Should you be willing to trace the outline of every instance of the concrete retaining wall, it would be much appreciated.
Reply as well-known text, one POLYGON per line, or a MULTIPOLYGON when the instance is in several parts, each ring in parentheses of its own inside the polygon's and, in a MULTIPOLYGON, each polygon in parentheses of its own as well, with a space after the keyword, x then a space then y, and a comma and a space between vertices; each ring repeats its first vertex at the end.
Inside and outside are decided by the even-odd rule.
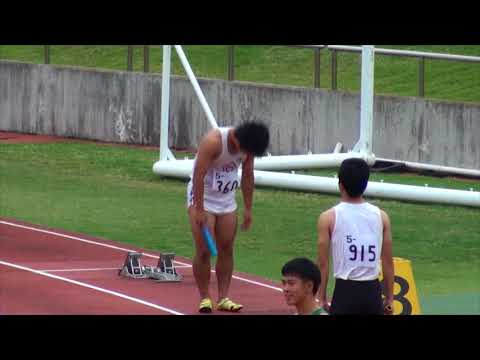
MULTIPOLYGON (((99 70, 0 61, 0 130, 53 135, 118 142, 158 145, 160 123, 161 75, 99 70)), ((348 148, 352 148, 359 136, 360 94, 305 88, 198 79, 219 125, 234 125, 247 120, 261 120, 270 126, 272 136, 269 151, 273 154, 301 154, 311 151, 315 153, 331 152, 337 142, 341 142, 348 148)), ((379 157, 468 168, 480 168, 480 105, 431 101, 419 98, 376 96, 374 107, 374 153, 379 157)), ((173 77, 171 82, 170 147, 196 147, 200 136, 209 129, 209 124, 188 80, 182 77, 173 77)))

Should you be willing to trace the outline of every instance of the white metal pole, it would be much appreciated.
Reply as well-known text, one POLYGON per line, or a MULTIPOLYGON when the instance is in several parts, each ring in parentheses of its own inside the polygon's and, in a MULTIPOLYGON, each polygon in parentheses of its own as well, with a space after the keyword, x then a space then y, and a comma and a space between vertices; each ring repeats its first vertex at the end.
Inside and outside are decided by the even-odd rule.
MULTIPOLYGON (((365 195, 380 198, 446 204, 454 204, 467 206, 480 207, 480 192, 417 186, 384 183, 369 181, 365 195)), ((254 175, 256 185, 282 188, 303 191, 309 191, 335 194, 339 194, 338 183, 338 179, 315 176, 255 170, 254 175)), ((187 179, 191 174, 193 167, 194 160, 177 160, 165 162, 160 161, 154 164, 153 171, 156 174, 169 177, 174 177, 187 179)), ((239 174, 241 177, 241 170, 239 174)))
POLYGON ((359 141, 355 146, 354 150, 370 154, 372 153, 373 127, 373 113, 374 91, 374 45, 364 45, 362 48, 362 59, 361 82, 361 106, 360 129, 360 137, 359 141))
POLYGON ((168 139, 169 119, 169 111, 170 89, 171 61, 171 45, 164 45, 163 48, 162 90, 161 101, 161 117, 160 140, 160 160, 167 160, 169 157, 168 139))
POLYGON ((190 66, 181 46, 179 45, 174 45, 178 55, 187 74, 198 97, 202 107, 204 110, 208 120, 213 128, 218 128, 217 123, 209 106, 194 74, 190 66))
POLYGON ((455 174, 462 175, 470 177, 475 177, 480 178, 480 170, 471 169, 445 166, 440 165, 419 163, 399 160, 395 160, 382 158, 376 158, 376 161, 389 162, 395 164, 403 164, 409 169, 423 171, 430 171, 443 174, 455 174))
POLYGON ((255 170, 267 170, 271 171, 292 170, 315 168, 330 168, 339 167, 344 160, 350 158, 360 158, 366 161, 369 165, 373 166, 376 160, 373 155, 362 152, 351 152, 347 153, 321 154, 281 156, 271 156, 256 158, 254 164, 255 170))

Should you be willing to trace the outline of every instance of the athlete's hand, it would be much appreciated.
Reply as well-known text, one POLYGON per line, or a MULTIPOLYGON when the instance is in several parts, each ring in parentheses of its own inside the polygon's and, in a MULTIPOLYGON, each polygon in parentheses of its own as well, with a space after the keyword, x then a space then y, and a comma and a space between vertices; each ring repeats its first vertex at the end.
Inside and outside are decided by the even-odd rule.
POLYGON ((241 225, 241 230, 244 231, 248 230, 251 226, 253 219, 251 210, 244 209, 243 219, 243 223, 241 225))
POLYGON ((195 223, 196 224, 200 227, 202 227, 205 223, 206 225, 206 214, 205 210, 201 209, 197 209, 194 205, 193 210, 193 219, 195 223))
POLYGON ((393 315, 393 300, 385 300, 384 303, 384 315, 393 315))
POLYGON ((316 299, 317 302, 320 306, 321 307, 328 313, 330 312, 330 305, 326 299, 320 300, 321 299, 316 299))

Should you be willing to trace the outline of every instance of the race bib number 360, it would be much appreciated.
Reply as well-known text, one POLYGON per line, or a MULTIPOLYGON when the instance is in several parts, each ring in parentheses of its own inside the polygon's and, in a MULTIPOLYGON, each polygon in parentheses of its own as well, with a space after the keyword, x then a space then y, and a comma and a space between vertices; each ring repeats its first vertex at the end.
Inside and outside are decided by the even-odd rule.
POLYGON ((225 194, 236 190, 239 186, 238 174, 237 169, 230 171, 223 171, 215 170, 214 173, 212 185, 212 189, 217 192, 225 194))
POLYGON ((378 247, 374 237, 369 237, 367 236, 361 239, 358 239, 351 235, 346 235, 344 241, 344 256, 348 261, 350 263, 357 266, 370 267, 376 267, 378 256, 378 247))

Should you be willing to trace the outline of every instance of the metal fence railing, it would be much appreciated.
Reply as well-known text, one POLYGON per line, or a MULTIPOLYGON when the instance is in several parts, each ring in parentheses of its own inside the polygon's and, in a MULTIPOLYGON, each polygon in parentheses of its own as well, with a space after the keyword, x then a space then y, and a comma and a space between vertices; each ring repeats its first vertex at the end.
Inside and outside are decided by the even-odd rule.
MULTIPOLYGON (((413 57, 418 59, 418 96, 425 97, 425 59, 433 60, 437 59, 461 62, 471 62, 480 63, 480 57, 414 51, 390 49, 379 48, 375 48, 375 54, 388 56, 413 57)), ((330 88, 337 91, 337 73, 338 53, 343 52, 361 52, 361 46, 329 45, 283 45, 287 47, 298 48, 309 48, 313 50, 314 60, 313 86, 320 89, 320 75, 321 53, 323 49, 331 52, 331 81, 330 88)), ((235 81, 235 45, 226 45, 227 55, 227 61, 226 78, 230 81, 235 81)), ((150 46, 143 46, 143 72, 150 72, 149 60, 150 58, 150 46)), ((133 59, 134 45, 127 45, 127 71, 133 71, 133 59)), ((50 64, 50 45, 44 45, 44 64, 50 64)))

